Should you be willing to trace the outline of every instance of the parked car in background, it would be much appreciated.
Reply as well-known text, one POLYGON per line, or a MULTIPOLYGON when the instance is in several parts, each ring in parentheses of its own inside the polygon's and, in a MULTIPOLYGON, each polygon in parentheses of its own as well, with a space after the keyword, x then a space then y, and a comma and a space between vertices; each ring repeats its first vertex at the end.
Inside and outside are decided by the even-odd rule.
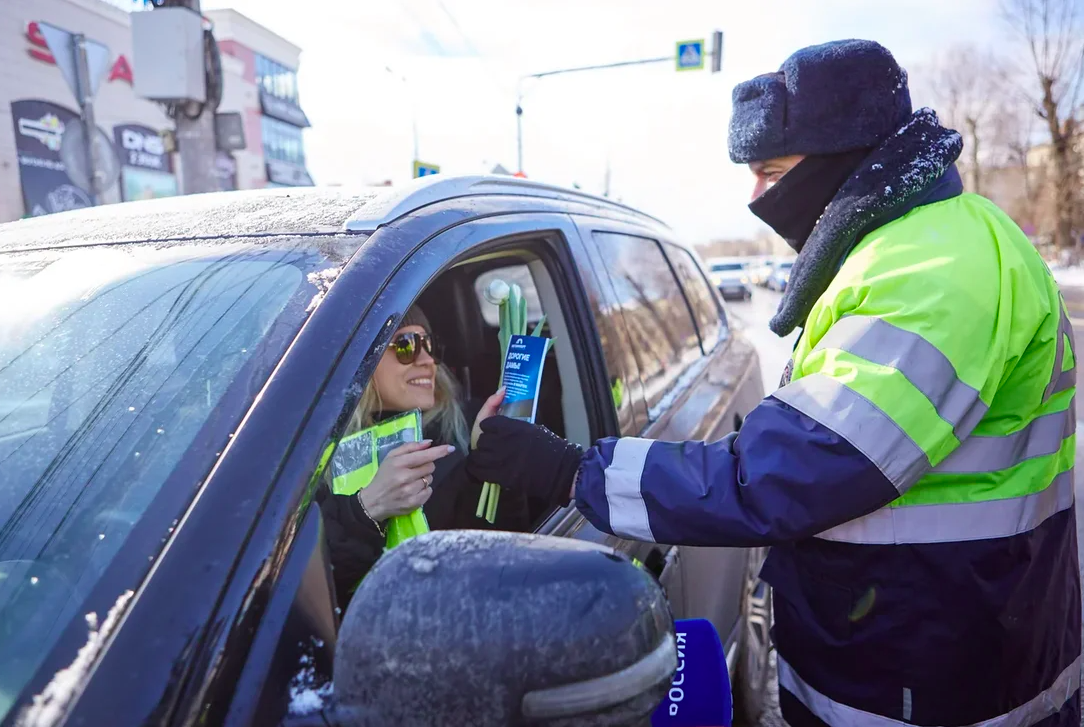
MULTIPOLYGON (((298 188, 216 193, 96 207, 0 224, 0 637, 0 724, 279 726, 295 693, 330 688, 339 624, 320 510, 312 501, 332 452, 405 311, 419 301, 443 346, 441 355, 467 397, 478 399, 496 390, 500 371, 497 311, 481 293, 493 276, 522 282, 532 326, 545 315, 544 334, 555 339, 542 377, 537 420, 560 436, 585 446, 604 436, 716 440, 737 429, 765 394, 753 345, 734 330, 698 256, 657 219, 605 199, 514 178, 435 175, 395 189, 298 188)), ((535 503, 533 532, 610 546, 641 562, 664 587, 674 618, 709 618, 722 638, 741 713, 754 718, 764 705, 771 620, 770 588, 758 578, 766 549, 689 548, 616 538, 594 529, 573 506, 548 511, 535 503)))
POLYGON ((722 295, 724 299, 732 299, 749 300, 752 296, 752 288, 747 269, 745 260, 740 258, 722 258, 712 260, 709 264, 709 272, 712 282, 722 295))
POLYGON ((775 269, 778 259, 771 256, 766 256, 762 261, 760 265, 757 285, 766 289, 769 285, 769 280, 775 269))
POLYGON ((786 288, 789 282, 790 272, 793 266, 793 260, 780 260, 773 263, 772 270, 767 279, 766 287, 779 292, 783 292, 786 288))
POLYGON ((763 256, 758 256, 750 260, 746 266, 747 272, 752 285, 763 287, 771 270, 771 259, 763 256))

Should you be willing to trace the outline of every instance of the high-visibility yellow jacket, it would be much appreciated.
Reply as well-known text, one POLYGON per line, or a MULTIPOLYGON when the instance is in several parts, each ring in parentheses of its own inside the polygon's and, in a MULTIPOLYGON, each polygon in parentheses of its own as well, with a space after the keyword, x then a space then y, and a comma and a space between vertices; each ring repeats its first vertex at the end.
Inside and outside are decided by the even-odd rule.
POLYGON ((761 574, 774 588, 775 634, 784 712, 791 725, 879 726, 988 724, 1006 727, 1079 723, 1081 600, 1074 506, 1075 364, 1072 332, 1057 285, 1029 239, 993 203, 972 194, 959 194, 916 208, 861 237, 812 309, 795 350, 790 381, 750 413, 736 441, 668 443, 633 439, 604 439, 587 455, 577 485, 578 506, 598 527, 627 537, 681 544, 728 546, 774 545, 761 574))

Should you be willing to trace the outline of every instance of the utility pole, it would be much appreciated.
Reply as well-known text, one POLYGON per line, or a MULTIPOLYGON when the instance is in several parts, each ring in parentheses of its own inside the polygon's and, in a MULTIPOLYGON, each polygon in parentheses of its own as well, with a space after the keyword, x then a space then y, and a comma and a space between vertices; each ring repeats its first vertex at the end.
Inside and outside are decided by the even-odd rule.
POLYGON ((519 79, 516 90, 517 96, 516 110, 517 120, 517 164, 519 173, 523 173, 523 145, 522 122, 523 111, 522 104, 525 95, 523 91, 523 82, 527 80, 536 80, 556 75, 617 68, 630 66, 669 62, 673 61, 673 55, 664 57, 620 62, 607 64, 577 67, 544 72, 524 76, 519 79))
MULTIPOLYGON (((214 122, 215 109, 206 103, 198 105, 199 113, 193 119, 187 104, 178 104, 175 119, 177 148, 180 165, 181 193, 186 194, 214 191, 218 189, 218 184, 214 174, 214 165, 217 152, 214 122)), ((202 16, 199 0, 182 0, 177 4, 202 16)), ((204 71, 206 75, 207 52, 204 52, 204 71)))

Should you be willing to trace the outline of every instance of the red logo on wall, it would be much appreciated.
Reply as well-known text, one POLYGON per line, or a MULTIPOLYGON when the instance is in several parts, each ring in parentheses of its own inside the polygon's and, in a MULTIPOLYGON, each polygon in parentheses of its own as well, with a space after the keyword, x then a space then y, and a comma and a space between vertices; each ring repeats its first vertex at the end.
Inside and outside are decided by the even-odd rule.
POLYGON ((111 69, 108 77, 108 81, 121 80, 126 81, 130 86, 134 84, 132 70, 124 55, 118 55, 117 59, 111 69))
MULTIPOLYGON (((50 50, 37 22, 31 21, 26 25, 25 37, 31 47, 27 49, 28 55, 36 60, 46 63, 55 65, 56 61, 50 50)), ((117 58, 110 70, 108 77, 108 81, 121 80, 127 82, 129 86, 133 84, 133 76, 131 67, 125 56, 121 54, 117 58)))

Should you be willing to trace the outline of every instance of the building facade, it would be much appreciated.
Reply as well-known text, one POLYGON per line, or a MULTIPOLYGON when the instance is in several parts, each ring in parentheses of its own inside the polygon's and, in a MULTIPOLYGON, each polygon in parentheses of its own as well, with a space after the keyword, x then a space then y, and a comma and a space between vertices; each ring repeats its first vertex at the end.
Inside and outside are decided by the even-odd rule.
POLYGON ((310 124, 300 104, 297 80, 297 71, 301 49, 234 10, 218 10, 205 13, 214 25, 214 32, 223 56, 223 66, 228 78, 219 110, 240 112, 244 120, 246 140, 255 139, 257 144, 247 144, 248 162, 256 163, 245 172, 252 179, 262 179, 264 183, 250 186, 309 186, 313 184, 306 167, 302 131, 310 124))
MULTIPOLYGON (((130 13, 104 0, 5 0, 0 3, 0 222, 86 206, 184 193, 180 186, 179 159, 166 142, 174 125, 160 105, 135 95, 130 13), (78 103, 45 38, 48 24, 79 33, 110 48, 105 72, 94 100, 96 169, 104 187, 92 197, 86 167, 86 150, 78 103)), ((306 170, 301 130, 309 125, 298 99, 296 75, 300 49, 238 13, 229 10, 208 12, 222 57, 224 87, 219 112, 239 112, 243 121, 245 148, 218 152, 213 162, 221 189, 257 188, 272 185, 312 185, 306 170)))

